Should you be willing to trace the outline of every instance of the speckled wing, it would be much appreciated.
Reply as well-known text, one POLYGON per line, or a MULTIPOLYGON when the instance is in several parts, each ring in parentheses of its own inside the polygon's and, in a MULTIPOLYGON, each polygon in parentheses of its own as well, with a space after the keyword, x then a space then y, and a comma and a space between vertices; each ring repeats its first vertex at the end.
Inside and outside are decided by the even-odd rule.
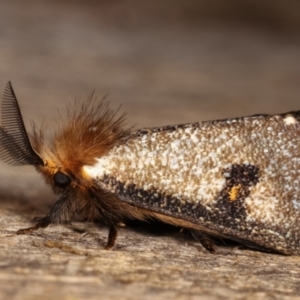
POLYGON ((300 254, 299 244, 300 196, 300 152, 299 127, 300 111, 279 115, 261 115, 232 119, 140 130, 131 134, 125 143, 115 147, 105 156, 98 159, 94 166, 85 166, 84 170, 103 189, 114 194, 121 200, 162 214, 189 221, 199 225, 210 233, 251 243, 286 254, 300 254))

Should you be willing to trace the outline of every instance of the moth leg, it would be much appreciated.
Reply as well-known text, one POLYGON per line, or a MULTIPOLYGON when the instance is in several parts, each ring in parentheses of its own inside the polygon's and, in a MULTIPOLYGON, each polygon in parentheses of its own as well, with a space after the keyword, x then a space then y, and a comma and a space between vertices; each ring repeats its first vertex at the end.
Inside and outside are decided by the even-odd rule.
POLYGON ((60 199, 56 202, 48 215, 44 217, 40 218, 38 218, 35 225, 31 227, 18 230, 16 234, 27 234, 32 232, 40 228, 45 228, 49 225, 54 223, 59 224, 65 223, 63 224, 69 223, 73 214, 71 204, 69 200, 70 198, 67 194, 63 194, 60 199))
POLYGON ((45 228, 51 223, 50 220, 50 215, 45 216, 47 217, 40 218, 34 226, 27 228, 21 229, 17 231, 17 234, 27 234, 31 233, 36 230, 40 228, 45 228))
POLYGON ((109 228, 109 231, 107 243, 105 247, 106 250, 108 250, 112 248, 115 244, 118 234, 118 230, 116 225, 115 224, 111 224, 109 228))
POLYGON ((209 252, 213 254, 217 253, 216 252, 215 245, 211 239, 205 234, 198 232, 199 231, 190 230, 191 233, 194 239, 198 242, 209 252))

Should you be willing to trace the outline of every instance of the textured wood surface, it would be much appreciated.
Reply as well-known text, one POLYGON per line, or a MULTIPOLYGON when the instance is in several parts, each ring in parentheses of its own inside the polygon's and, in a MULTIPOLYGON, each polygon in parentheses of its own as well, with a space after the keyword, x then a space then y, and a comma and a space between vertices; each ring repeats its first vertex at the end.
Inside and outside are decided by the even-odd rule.
MULTIPOLYGON (((49 135, 54 128, 59 109, 63 111, 67 102, 95 90, 100 98, 107 94, 114 108, 123 103, 122 110, 128 112, 129 124, 139 127, 154 126, 260 113, 273 113, 300 109, 300 72, 299 5, 297 1, 288 1, 283 8, 279 1, 265 1, 261 11, 259 1, 246 1, 245 7, 232 0, 225 7, 221 1, 212 1, 210 5, 200 1, 175 2, 170 6, 168 1, 154 1, 141 5, 139 1, 112 2, 108 1, 42 1, 2 0, 0 4, 0 89, 11 79, 20 103, 26 124, 30 129, 30 119, 38 123, 45 117, 49 124, 49 135)), ((300 299, 300 257, 288 257, 231 247, 221 247, 217 255, 208 254, 183 233, 149 232, 125 228, 121 230, 116 248, 112 251, 103 251, 108 231, 90 224, 75 224, 70 227, 54 226, 27 236, 16 236, 16 230, 29 225, 32 218, 46 214, 56 198, 31 167, 15 168, 0 164, 0 225, 1 239, 0 262, 0 299, 200 299, 300 299)))

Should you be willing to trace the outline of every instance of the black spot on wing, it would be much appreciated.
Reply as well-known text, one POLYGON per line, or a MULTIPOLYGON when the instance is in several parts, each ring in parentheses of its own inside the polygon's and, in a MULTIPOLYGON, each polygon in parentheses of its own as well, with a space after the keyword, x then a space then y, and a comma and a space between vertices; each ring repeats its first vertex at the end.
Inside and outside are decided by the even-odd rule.
POLYGON ((237 219, 239 220, 247 218, 247 214, 244 203, 245 199, 249 196, 250 192, 250 187, 256 185, 259 181, 259 168, 253 165, 249 164, 234 164, 229 168, 223 169, 223 175, 225 176, 226 182, 224 187, 219 194, 215 208, 222 217, 225 223, 233 221, 237 219))

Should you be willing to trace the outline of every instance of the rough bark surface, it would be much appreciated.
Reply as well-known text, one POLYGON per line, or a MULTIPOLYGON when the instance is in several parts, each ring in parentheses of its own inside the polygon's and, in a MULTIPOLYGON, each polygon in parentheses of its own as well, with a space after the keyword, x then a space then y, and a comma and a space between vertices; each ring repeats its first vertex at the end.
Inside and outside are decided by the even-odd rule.
MULTIPOLYGON (((286 1, 283 7, 280 1, 246 1, 247 7, 242 7, 238 1, 229 1, 224 6, 223 1, 179 1, 150 1, 143 5, 134 0, 114 3, 110 1, 43 1, 2 0, 0 6, 0 90, 8 80, 12 80, 28 129, 30 118, 38 123, 47 117, 51 134, 56 125, 52 118, 59 118, 57 108, 63 111, 68 99, 77 97, 94 89, 100 97, 108 93, 113 106, 123 103, 122 110, 127 111, 130 125, 155 126, 259 113, 272 113, 300 109, 300 72, 299 5, 297 1, 286 1), (266 13, 262 17, 260 4, 266 13)), ((88 224, 77 223, 70 226, 52 226, 29 235, 19 236, 15 234, 17 229, 29 226, 32 218, 46 214, 56 198, 45 186, 38 174, 29 167, 15 168, 0 164, 0 299, 63 299, 300 299, 300 257, 271 254, 234 247, 220 247, 216 255, 208 254, 190 238, 181 233, 151 232, 121 228, 116 248, 111 251, 103 250, 107 236, 107 229, 88 224)))

